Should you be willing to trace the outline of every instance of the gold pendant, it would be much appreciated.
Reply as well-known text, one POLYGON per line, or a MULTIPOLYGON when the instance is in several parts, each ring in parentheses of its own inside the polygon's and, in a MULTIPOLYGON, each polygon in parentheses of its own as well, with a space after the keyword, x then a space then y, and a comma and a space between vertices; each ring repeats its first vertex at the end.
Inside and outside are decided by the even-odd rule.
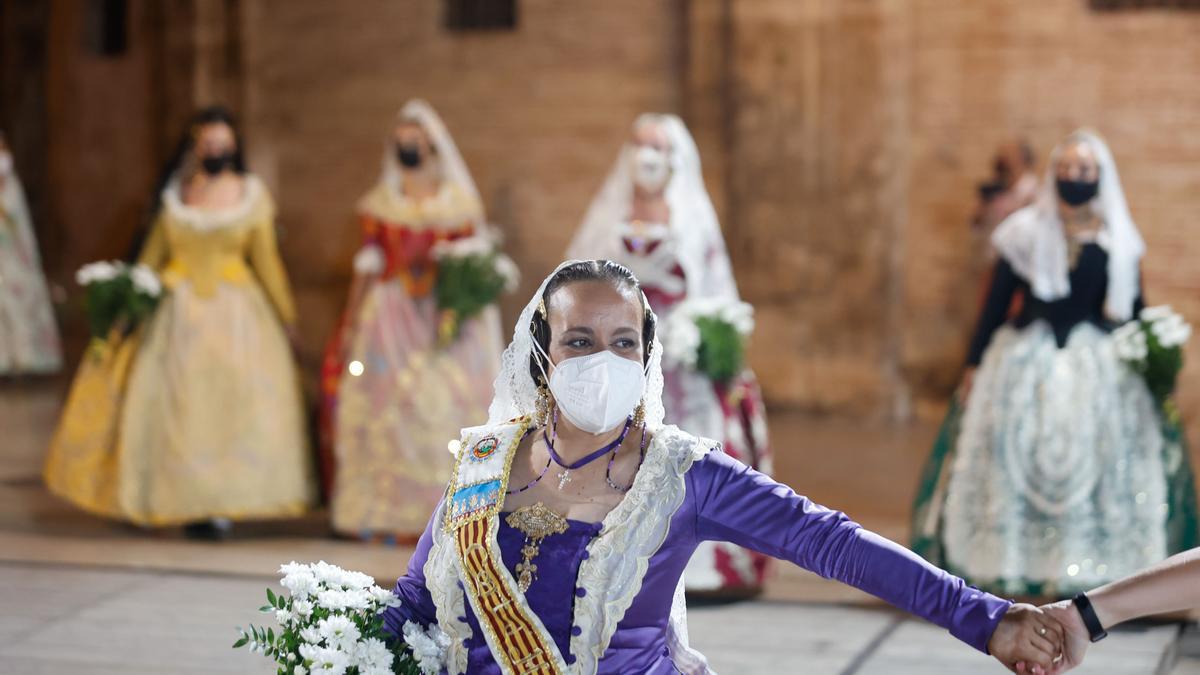
POLYGON ((560 534, 567 531, 568 524, 565 518, 551 510, 542 503, 538 503, 515 510, 506 517, 506 523, 526 536, 525 542, 521 550, 522 560, 515 568, 518 575, 518 586, 521 592, 525 593, 536 579, 538 566, 533 561, 540 552, 540 545, 544 538, 553 534, 560 534))

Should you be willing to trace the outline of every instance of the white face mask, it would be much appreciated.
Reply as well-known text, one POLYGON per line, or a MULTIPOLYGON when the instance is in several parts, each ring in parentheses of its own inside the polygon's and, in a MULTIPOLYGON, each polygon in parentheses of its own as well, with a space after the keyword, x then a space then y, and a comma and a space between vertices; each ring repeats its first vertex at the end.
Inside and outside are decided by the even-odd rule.
MULTIPOLYGON (((615 429, 633 414, 643 395, 646 380, 645 369, 638 362, 627 359, 606 350, 590 355, 567 359, 556 365, 548 379, 550 390, 558 407, 570 422, 587 433, 600 434, 615 429)), ((535 340, 533 345, 550 363, 550 358, 535 340)))
POLYGON ((10 174, 12 170, 12 157, 10 153, 6 152, 0 152, 0 176, 6 176, 10 174))
POLYGON ((650 146, 638 146, 631 155, 632 175, 634 183, 643 190, 650 193, 656 193, 663 189, 670 177, 670 166, 666 152, 650 146))

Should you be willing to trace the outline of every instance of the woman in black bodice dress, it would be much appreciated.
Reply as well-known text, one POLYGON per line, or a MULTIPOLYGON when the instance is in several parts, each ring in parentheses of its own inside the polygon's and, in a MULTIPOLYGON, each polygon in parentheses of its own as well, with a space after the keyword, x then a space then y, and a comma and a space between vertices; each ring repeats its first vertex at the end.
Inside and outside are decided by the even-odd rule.
POLYGON ((1139 266, 1145 247, 1126 205, 1116 166, 1104 140, 1090 131, 1077 131, 1055 149, 1039 201, 1008 218, 992 236, 999 258, 971 348, 959 398, 952 406, 922 480, 914 512, 914 549, 979 586, 1010 595, 1063 596, 1111 581, 1197 543, 1195 494, 1187 451, 1179 425, 1164 418, 1142 379, 1117 357, 1110 333, 1115 327, 1136 317, 1143 307, 1139 266))

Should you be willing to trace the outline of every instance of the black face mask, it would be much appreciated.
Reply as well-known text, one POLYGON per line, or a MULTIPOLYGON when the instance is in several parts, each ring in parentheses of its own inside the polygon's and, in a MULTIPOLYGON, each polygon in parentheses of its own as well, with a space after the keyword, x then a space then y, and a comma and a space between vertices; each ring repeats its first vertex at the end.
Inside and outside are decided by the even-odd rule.
POLYGON ((201 165, 204 172, 210 176, 214 176, 218 175, 227 169, 233 167, 235 163, 235 154, 230 152, 219 155, 211 156, 205 156, 201 158, 201 165))
POLYGON ((1095 198, 1098 193, 1099 181, 1078 181, 1062 179, 1057 179, 1056 183, 1057 191, 1062 201, 1073 207, 1082 206, 1095 198))
POLYGON ((414 169, 420 166, 423 159, 422 154, 418 146, 412 145, 399 145, 397 148, 397 158, 400 164, 405 167, 410 169, 414 169))

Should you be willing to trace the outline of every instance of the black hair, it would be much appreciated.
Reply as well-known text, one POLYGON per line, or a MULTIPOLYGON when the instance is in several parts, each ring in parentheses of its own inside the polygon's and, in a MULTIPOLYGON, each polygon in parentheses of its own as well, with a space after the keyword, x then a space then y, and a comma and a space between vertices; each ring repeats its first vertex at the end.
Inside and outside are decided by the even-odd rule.
POLYGON ((544 311, 554 293, 572 283, 587 281, 600 281, 608 284, 618 291, 633 292, 643 306, 642 342, 644 364, 648 362, 655 337, 657 322, 654 314, 645 301, 639 281, 629 269, 618 263, 607 260, 592 260, 577 262, 563 267, 547 282, 541 298, 541 309, 535 311, 530 328, 534 339, 541 348, 540 352, 536 350, 530 357, 530 373, 535 383, 542 385, 546 384, 542 371, 549 372, 549 366, 543 353, 549 354, 551 330, 544 311))
POLYGON ((226 124, 233 131, 235 142, 232 167, 237 174, 246 174, 246 169, 243 139, 233 114, 224 106, 214 105, 200 109, 192 116, 182 133, 172 154, 159 174, 142 223, 135 235, 127 257, 132 261, 137 257, 149 233, 150 228, 162 206, 162 194, 194 149, 199 128, 211 124, 226 124))

